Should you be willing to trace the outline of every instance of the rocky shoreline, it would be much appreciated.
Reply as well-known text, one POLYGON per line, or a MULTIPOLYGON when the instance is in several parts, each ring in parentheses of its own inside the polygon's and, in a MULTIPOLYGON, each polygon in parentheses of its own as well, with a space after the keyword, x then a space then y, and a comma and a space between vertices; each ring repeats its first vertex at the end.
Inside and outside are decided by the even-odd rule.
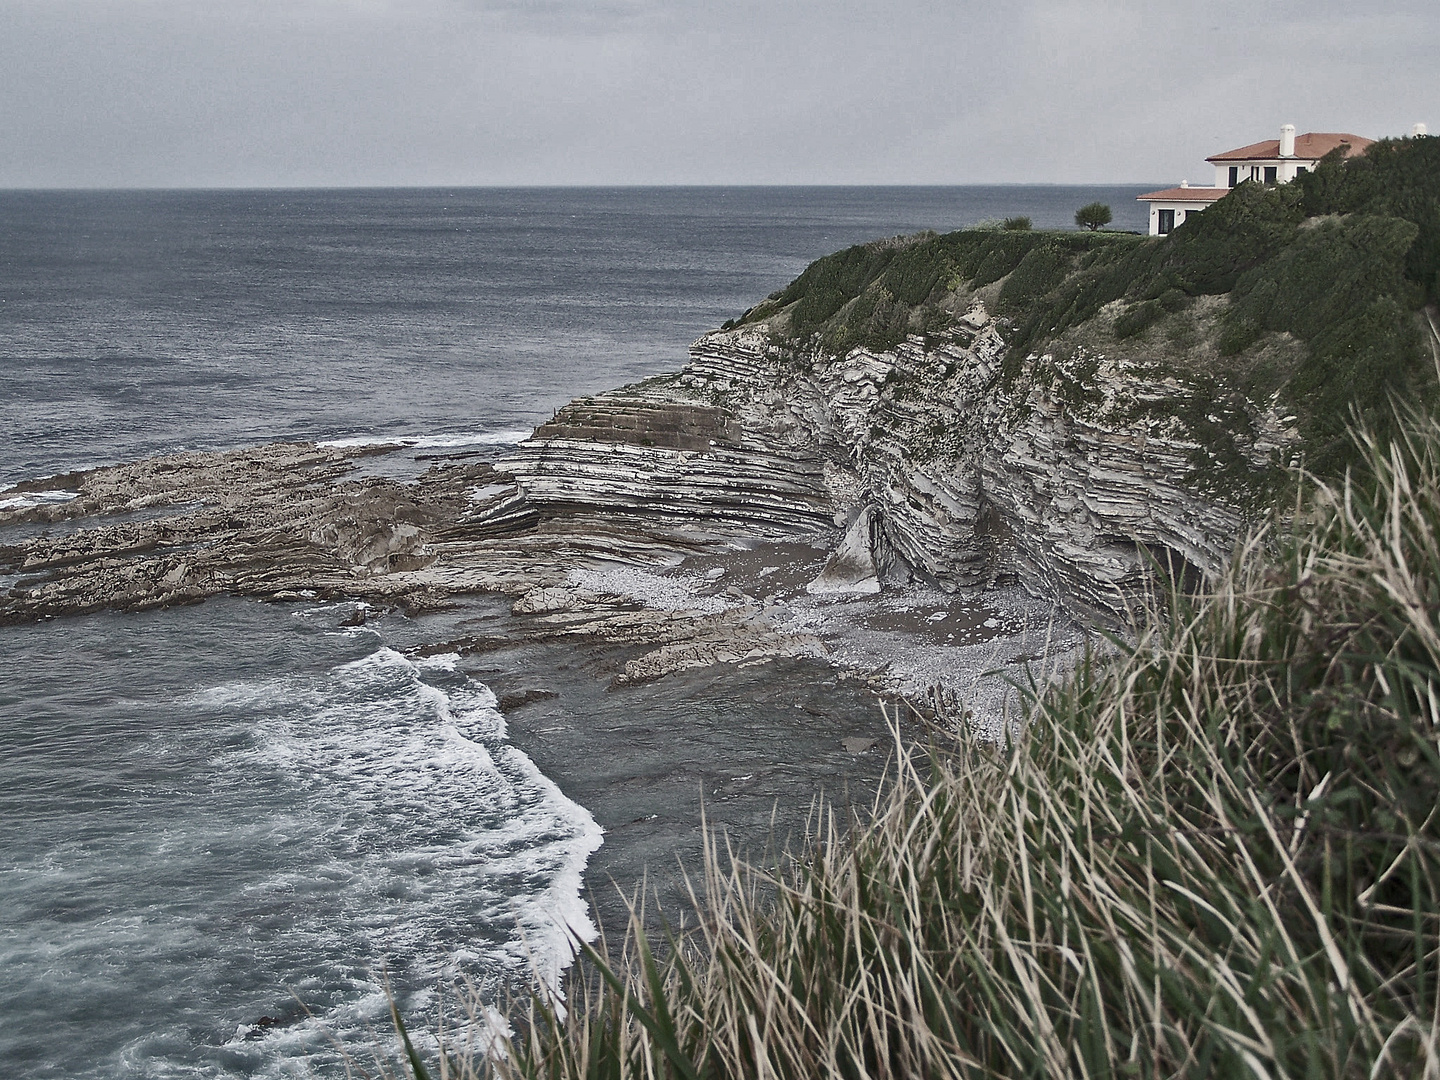
MULTIPOLYGON (((755 326, 706 335, 682 371, 570 404, 493 462, 464 455, 424 463, 405 448, 283 443, 219 453, 187 452, 30 482, 0 493, 0 622, 15 623, 103 609, 142 610, 231 594, 268 600, 345 599, 368 605, 429 612, 473 593, 509 596, 512 616, 500 638, 445 642, 443 647, 474 653, 518 641, 567 641, 611 651, 615 686, 718 663, 747 664, 782 658, 822 658, 874 684, 993 726, 1001 721, 1015 665, 1066 655, 1085 637, 1079 619, 1116 622, 1145 597, 1157 565, 1203 579, 1221 565, 1243 524, 1240 512, 1196 483, 1195 446, 1126 405, 1132 397, 1165 389, 1106 356, 1030 356, 1019 380, 1000 382, 1005 337, 978 294, 943 339, 912 338, 889 353, 829 357, 778 343, 755 326)), ((1286 441, 1280 419, 1257 413, 1252 456, 1263 463, 1286 441)))
MULTIPOLYGON (((661 526, 638 516, 577 514, 541 522, 532 514, 502 529, 490 523, 516 500, 517 481, 488 462, 464 461, 432 465, 411 482, 363 473, 378 463, 416 467, 407 450, 276 444, 224 453, 186 453, 59 477, 3 494, 13 504, 0 510, 0 620, 14 624, 102 610, 141 611, 230 594, 276 603, 317 599, 354 601, 352 625, 391 607, 415 614, 442 609, 475 592, 508 595, 508 617, 491 632, 435 642, 422 650, 483 654, 530 643, 565 642, 590 655, 611 686, 631 685, 714 664, 752 665, 782 658, 824 660, 879 692, 901 693, 918 700, 1019 657, 1041 655, 1034 631, 1050 612, 1019 589, 955 594, 924 586, 898 586, 883 593, 811 593, 806 588, 822 571, 839 530, 823 527, 789 535, 734 527, 661 526)), ((502 701, 509 710, 529 703, 529 698, 502 701)))

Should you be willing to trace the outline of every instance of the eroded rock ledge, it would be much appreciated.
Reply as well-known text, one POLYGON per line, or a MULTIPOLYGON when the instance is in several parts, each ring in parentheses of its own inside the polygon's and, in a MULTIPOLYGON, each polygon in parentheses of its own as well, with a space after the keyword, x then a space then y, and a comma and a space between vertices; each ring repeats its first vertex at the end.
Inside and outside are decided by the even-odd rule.
MULTIPOLYGON (((584 575, 618 567, 664 569, 695 555, 788 540, 837 549, 809 590, 822 596, 874 593, 883 584, 917 583, 952 592, 1016 583, 1091 613, 1114 617, 1134 602, 1157 562, 1202 577, 1218 569, 1244 525, 1240 509, 1205 488, 1203 454, 1140 405, 1170 392, 1164 377, 1131 362, 1081 354, 1029 357, 1019 377, 1002 383, 1003 330, 977 302, 942 339, 911 339, 891 353, 856 351, 838 359, 775 344, 761 326, 714 333, 697 342, 683 371, 573 403, 498 461, 450 460, 407 482, 366 473, 367 450, 287 443, 224 453, 187 453, 33 482, 0 494, 0 618, 12 622, 107 608, 136 610, 230 593, 276 599, 312 596, 431 608, 467 592, 512 595, 518 633, 619 643, 632 648, 622 681, 720 661, 823 653, 818 639, 780 617, 778 599, 750 586, 667 604, 584 575)), ((1287 445, 1284 423, 1270 411, 1251 405, 1249 454, 1260 469, 1287 445)))
MULTIPOLYGON (((768 532, 827 532, 845 539, 815 591, 871 591, 882 581, 925 580, 949 591, 1015 581, 1101 617, 1122 617, 1150 584, 1156 567, 1197 580, 1216 573, 1245 526, 1243 510, 1215 484, 1204 448, 1154 406, 1177 396, 1182 387, 1158 366, 1077 351, 1028 357, 1017 375, 1003 381, 1004 330, 977 301, 940 340, 912 338, 891 353, 853 352, 839 359, 774 343, 763 326, 713 333, 697 342, 684 371, 570 405, 502 462, 540 513, 563 505, 730 523, 768 532), (683 447, 663 430, 683 417, 697 431, 683 447)), ((1262 472, 1283 457, 1294 436, 1272 405, 1244 402, 1227 406, 1244 412, 1243 465, 1262 472)))

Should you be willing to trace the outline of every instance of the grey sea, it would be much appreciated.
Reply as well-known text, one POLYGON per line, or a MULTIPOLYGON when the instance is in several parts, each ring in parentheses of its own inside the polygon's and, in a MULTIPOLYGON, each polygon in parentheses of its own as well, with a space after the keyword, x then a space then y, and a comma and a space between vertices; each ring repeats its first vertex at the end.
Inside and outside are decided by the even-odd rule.
MULTIPOLYGON (((137 1078, 342 1075, 347 1052, 363 1060, 388 1023, 386 988, 420 1021, 435 1015, 447 985, 467 980, 489 995, 569 963, 569 935, 593 933, 584 874, 604 862, 607 820, 627 820, 623 789, 564 790, 543 768, 561 752, 507 722, 487 681, 446 653, 418 658, 462 616, 386 617, 347 628, 339 604, 266 605, 230 599, 181 609, 0 627, 0 1076, 137 1078)), ((867 239, 1027 214, 1037 227, 1071 227, 1074 208, 1097 199, 1115 207, 1117 228, 1144 228, 1134 187, 774 188, 148 192, 0 192, 0 506, 36 496, 6 490, 19 481, 184 448, 227 448, 286 438, 404 443, 412 456, 501 452, 568 399, 681 366, 690 341, 790 281, 812 258, 867 239)), ((682 725, 696 773, 743 727, 751 758, 802 753, 810 730, 872 706, 826 687, 824 671, 787 668, 605 694, 583 664, 552 652, 503 660, 543 670, 562 690, 547 713, 589 759, 664 756, 665 732, 682 725)), ((818 780, 790 764, 777 771, 776 797, 804 807, 818 780)))

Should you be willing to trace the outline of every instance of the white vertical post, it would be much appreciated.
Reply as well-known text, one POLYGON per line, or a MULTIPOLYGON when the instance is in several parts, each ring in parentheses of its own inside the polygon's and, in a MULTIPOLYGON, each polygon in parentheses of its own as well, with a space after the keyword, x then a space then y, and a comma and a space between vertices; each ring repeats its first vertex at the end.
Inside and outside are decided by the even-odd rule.
POLYGON ((1281 129, 1279 144, 1279 156, 1283 158, 1293 157, 1295 152, 1295 126, 1291 124, 1284 124, 1281 129))

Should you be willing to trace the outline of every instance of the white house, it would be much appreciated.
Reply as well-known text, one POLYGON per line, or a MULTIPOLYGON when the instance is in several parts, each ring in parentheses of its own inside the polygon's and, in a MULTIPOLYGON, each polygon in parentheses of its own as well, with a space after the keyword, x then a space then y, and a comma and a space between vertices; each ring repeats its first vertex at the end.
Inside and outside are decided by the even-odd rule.
POLYGON ((1190 187, 1187 181, 1182 181, 1181 186, 1148 193, 1139 196, 1137 200, 1150 202, 1149 223, 1149 234, 1153 236, 1168 234, 1191 214, 1198 213, 1229 193, 1229 188, 1190 187))
POLYGON ((1287 183, 1297 176, 1314 168, 1325 155, 1342 146, 1347 146, 1344 157, 1360 155, 1374 140, 1346 133, 1307 133, 1297 137, 1293 125, 1287 124, 1282 127, 1280 139, 1265 141, 1215 155, 1205 159, 1215 166, 1216 188, 1232 188, 1246 180, 1267 183, 1287 183))
MULTIPOLYGON (((1285 183, 1314 168, 1323 157, 1338 147, 1346 146, 1345 157, 1360 155, 1374 140, 1346 133, 1307 133, 1297 137, 1292 124, 1282 126, 1280 139, 1260 142, 1206 158, 1215 168, 1215 187, 1190 187, 1187 181, 1176 187, 1139 195, 1137 200, 1150 203, 1149 232, 1151 236, 1168 234, 1191 214, 1201 212, 1242 182, 1285 183)), ((1418 136, 1426 134, 1424 125, 1416 124, 1412 134, 1418 136)))

